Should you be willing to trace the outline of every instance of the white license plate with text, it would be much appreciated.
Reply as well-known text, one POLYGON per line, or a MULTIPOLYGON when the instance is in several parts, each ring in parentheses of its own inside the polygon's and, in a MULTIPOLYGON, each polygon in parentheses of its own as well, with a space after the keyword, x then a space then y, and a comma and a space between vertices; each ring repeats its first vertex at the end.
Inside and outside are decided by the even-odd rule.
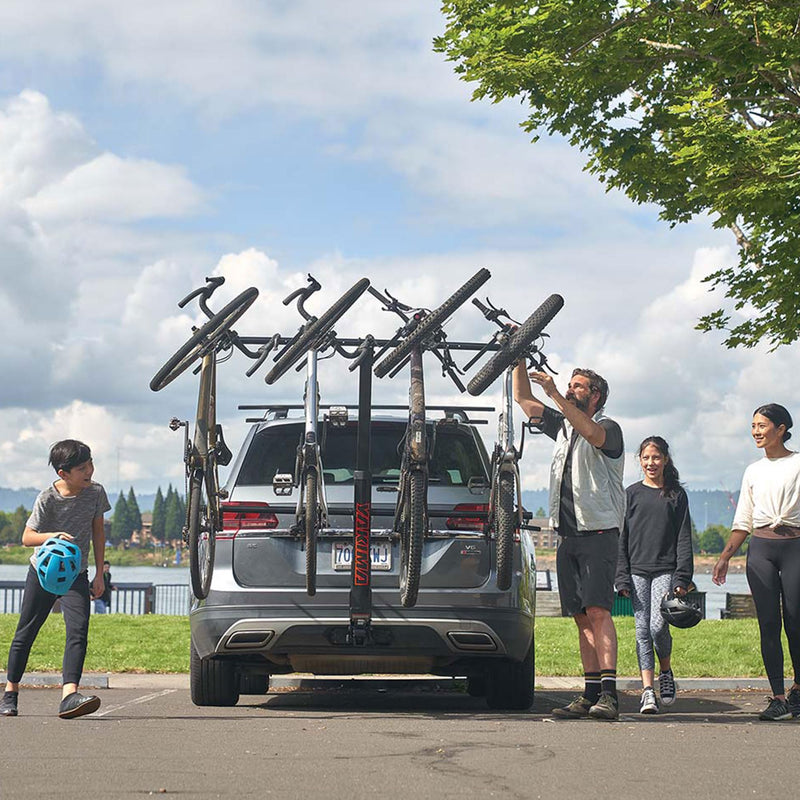
MULTIPOLYGON (((391 570, 391 563, 392 559, 391 546, 390 542, 372 542, 370 546, 371 562, 371 569, 377 571, 386 571, 391 570)), ((332 552, 332 568, 337 571, 349 570, 352 566, 354 546, 352 542, 334 542, 332 552)))

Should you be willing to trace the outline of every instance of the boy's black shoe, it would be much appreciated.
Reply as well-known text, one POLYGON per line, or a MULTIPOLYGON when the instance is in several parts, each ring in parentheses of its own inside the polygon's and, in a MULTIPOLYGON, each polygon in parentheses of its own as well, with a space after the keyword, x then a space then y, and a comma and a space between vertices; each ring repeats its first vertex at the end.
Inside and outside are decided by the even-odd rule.
POLYGON ((18 716, 18 692, 5 691, 0 704, 0 716, 18 716))
POLYGON ((800 717, 800 689, 793 688, 787 695, 787 704, 793 717, 800 717))
POLYGON ((101 703, 100 698, 96 696, 85 696, 77 692, 73 692, 63 699, 60 704, 59 709, 58 716, 63 719, 70 719, 92 713, 98 709, 101 703))

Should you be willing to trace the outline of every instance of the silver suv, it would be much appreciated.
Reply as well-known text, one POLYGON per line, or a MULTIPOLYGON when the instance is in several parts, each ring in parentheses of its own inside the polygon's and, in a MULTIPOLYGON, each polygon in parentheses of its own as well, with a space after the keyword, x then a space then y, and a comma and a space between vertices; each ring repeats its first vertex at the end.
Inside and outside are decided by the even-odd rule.
POLYGON ((432 447, 428 499, 430 527, 424 543, 419 593, 415 607, 402 607, 399 589, 399 540, 392 528, 406 418, 373 417, 371 425, 372 495, 372 638, 361 646, 348 643, 353 527, 353 475, 356 456, 356 420, 334 426, 324 419, 320 427, 329 525, 318 536, 317 593, 312 597, 305 592, 304 536, 295 527, 296 490, 273 477, 293 473, 304 424, 285 407, 270 410, 252 426, 227 481, 223 531, 217 537, 211 592, 191 610, 191 693, 195 705, 234 705, 242 694, 266 693, 270 675, 303 672, 319 674, 408 673, 466 676, 469 694, 485 696, 490 709, 526 709, 533 701, 534 663, 535 564, 533 539, 525 529, 519 532, 515 546, 513 580, 508 592, 496 589, 493 543, 484 532, 488 493, 488 457, 474 421, 453 410, 427 422, 432 447))

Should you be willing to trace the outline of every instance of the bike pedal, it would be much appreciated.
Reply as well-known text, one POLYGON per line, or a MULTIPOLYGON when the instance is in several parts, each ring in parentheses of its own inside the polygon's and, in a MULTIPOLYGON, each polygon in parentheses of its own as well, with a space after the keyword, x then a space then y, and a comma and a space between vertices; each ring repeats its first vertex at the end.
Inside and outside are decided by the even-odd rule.
POLYGON ((330 406, 328 413, 328 418, 332 427, 345 427, 348 421, 348 410, 346 406, 330 406))
POLYGON ((272 486, 274 493, 279 496, 291 495, 294 488, 294 480, 292 474, 277 474, 273 477, 272 486))

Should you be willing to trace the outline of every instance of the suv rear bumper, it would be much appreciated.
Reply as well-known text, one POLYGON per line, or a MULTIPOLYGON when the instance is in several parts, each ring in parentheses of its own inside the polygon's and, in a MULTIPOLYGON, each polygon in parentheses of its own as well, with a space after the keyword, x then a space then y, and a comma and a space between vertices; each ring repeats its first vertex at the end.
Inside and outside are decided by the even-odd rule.
POLYGON ((413 608, 398 606, 375 606, 372 621, 373 641, 361 646, 348 645, 349 613, 347 605, 299 606, 294 607, 247 604, 245 617, 241 605, 215 605, 198 606, 190 615, 193 644, 201 658, 216 656, 266 664, 269 673, 310 672, 321 674, 356 674, 368 672, 393 672, 453 674, 478 662, 499 659, 522 660, 528 651, 533 635, 534 616, 518 608, 465 607, 459 608, 418 605, 413 608))

